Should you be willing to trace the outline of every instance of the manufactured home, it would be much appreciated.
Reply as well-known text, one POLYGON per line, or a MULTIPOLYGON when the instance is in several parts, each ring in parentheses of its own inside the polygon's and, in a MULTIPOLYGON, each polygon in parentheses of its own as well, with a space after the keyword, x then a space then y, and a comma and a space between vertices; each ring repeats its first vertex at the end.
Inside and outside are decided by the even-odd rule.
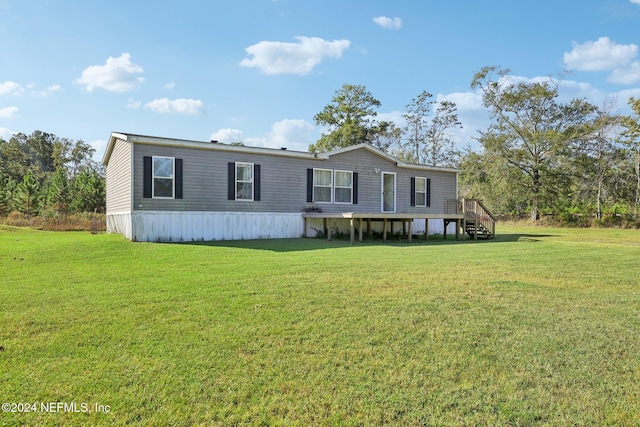
MULTIPOLYGON (((113 132, 110 137, 103 159, 106 170, 106 215, 108 232, 122 234, 132 241, 177 242, 182 241, 309 237, 324 233, 329 237, 337 231, 349 232, 354 241, 356 229, 359 237, 377 230, 384 234, 406 232, 410 240, 412 234, 455 233, 465 229, 465 211, 477 213, 478 206, 459 201, 457 188, 458 170, 405 163, 368 144, 361 144, 326 153, 314 153, 185 140, 113 132)), ((487 235, 494 231, 490 226, 481 231, 487 235)))

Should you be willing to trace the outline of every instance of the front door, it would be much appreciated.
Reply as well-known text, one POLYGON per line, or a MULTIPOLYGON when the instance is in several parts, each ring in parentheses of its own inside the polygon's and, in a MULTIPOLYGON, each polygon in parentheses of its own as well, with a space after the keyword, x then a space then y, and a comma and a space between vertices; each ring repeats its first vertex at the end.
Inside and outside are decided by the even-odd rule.
POLYGON ((396 191, 396 177, 395 173, 382 172, 382 212, 387 212, 392 213, 396 211, 396 199, 395 195, 396 191))

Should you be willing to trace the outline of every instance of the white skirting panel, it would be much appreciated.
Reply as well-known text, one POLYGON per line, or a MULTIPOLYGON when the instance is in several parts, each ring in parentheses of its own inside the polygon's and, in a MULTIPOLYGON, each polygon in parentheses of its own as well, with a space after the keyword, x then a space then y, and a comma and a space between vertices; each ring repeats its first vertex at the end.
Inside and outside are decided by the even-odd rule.
POLYGON ((106 227, 107 233, 122 234, 128 239, 132 240, 132 217, 130 211, 125 213, 108 213, 106 216, 106 227))
MULTIPOLYGON (((431 235, 444 234, 444 221, 441 219, 430 219, 428 223, 428 227, 429 229, 428 234, 431 235)), ((425 232, 425 219, 417 219, 413 221, 412 229, 414 234, 421 234, 425 232)), ((451 222, 447 227, 447 234, 455 234, 456 224, 451 222)))
MULTIPOLYGON (((307 218, 306 237, 315 237, 318 231, 324 231, 324 220, 319 218, 307 218)), ((441 219, 430 219, 428 225, 429 231, 428 235, 443 234, 444 230, 444 221, 441 219)), ((342 233, 348 234, 350 221, 347 219, 331 219, 331 225, 335 233, 336 229, 342 233)), ((412 230, 412 234, 423 234, 425 231, 425 219, 417 219, 413 221, 412 230)), ((383 221, 372 221, 371 225, 374 232, 382 233, 383 221)), ((393 232, 402 232, 402 223, 398 221, 393 223, 393 232)), ((455 234, 455 223, 450 223, 447 228, 447 234, 455 234)), ((356 230, 360 221, 355 219, 356 230)), ((365 229, 366 231, 366 224, 364 224, 365 229)))
POLYGON ((133 215, 133 235, 131 239, 135 241, 164 242, 259 239, 282 238, 297 238, 303 236, 304 230, 304 222, 300 213, 206 212, 175 212, 153 211, 135 211, 133 215))

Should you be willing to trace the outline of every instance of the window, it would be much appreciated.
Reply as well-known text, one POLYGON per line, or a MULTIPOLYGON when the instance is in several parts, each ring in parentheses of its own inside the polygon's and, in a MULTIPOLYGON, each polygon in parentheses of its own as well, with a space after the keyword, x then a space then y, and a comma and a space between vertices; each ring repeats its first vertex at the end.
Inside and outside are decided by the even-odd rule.
POLYGON ((260 174, 261 168, 259 164, 240 162, 228 162, 228 181, 227 190, 228 200, 249 201, 260 201, 260 174))
POLYGON ((358 204, 358 172, 324 169, 313 169, 309 168, 307 171, 307 203, 315 203, 358 204))
POLYGON ((415 177, 415 206, 424 207, 426 206, 427 196, 427 179, 423 177, 415 177))
POLYGON ((335 203, 342 203, 351 204, 353 199, 352 200, 353 180, 353 172, 347 171, 341 171, 335 170, 335 192, 334 199, 335 203))
POLYGON ((152 174, 153 178, 152 182, 153 186, 152 193, 154 198, 174 198, 174 175, 175 159, 170 157, 159 157, 153 156, 153 170, 152 174))
POLYGON ((183 199, 183 159, 177 158, 158 156, 143 156, 143 198, 174 199, 183 199))
POLYGON ((254 190, 253 189, 254 184, 253 163, 243 163, 237 162, 235 165, 236 175, 235 179, 236 183, 236 200, 240 200, 253 201, 254 190))
POLYGON ((333 188, 332 175, 333 175, 332 170, 320 169, 313 169, 313 201, 319 203, 332 203, 332 186, 333 188))

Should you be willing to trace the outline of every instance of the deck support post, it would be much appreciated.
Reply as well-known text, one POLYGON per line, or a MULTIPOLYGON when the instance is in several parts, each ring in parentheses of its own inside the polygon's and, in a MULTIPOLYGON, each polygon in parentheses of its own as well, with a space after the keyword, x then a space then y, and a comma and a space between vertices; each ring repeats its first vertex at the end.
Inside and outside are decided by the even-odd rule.
POLYGON ((425 218, 425 241, 428 241, 428 231, 429 219, 427 218, 425 218))
POLYGON ((477 212, 478 204, 476 201, 474 204, 474 240, 477 240, 478 236, 478 225, 479 227, 478 220, 478 214, 477 212))
POLYGON ((461 199, 462 214, 463 216, 462 223, 462 227, 464 234, 464 240, 467 240, 466 231, 467 226, 466 217, 466 201, 465 199, 461 199))
POLYGON ((355 239, 354 240, 355 235, 354 226, 354 217, 350 218, 350 243, 353 244, 355 239))
MULTIPOLYGON (((365 219, 368 238, 373 240, 373 222, 382 222, 382 240, 386 242, 389 238, 389 233, 394 234, 394 223, 400 222, 402 236, 406 235, 409 242, 413 242, 413 234, 415 230, 414 221, 424 219, 424 240, 429 241, 429 220, 443 220, 444 226, 443 239, 447 239, 452 233, 446 229, 452 223, 456 225, 455 234, 455 240, 479 239, 478 232, 470 233, 470 237, 466 237, 466 221, 470 226, 474 218, 480 219, 481 215, 470 206, 468 208, 463 204, 455 214, 446 213, 442 214, 433 214, 423 213, 419 214, 407 213, 360 213, 354 212, 321 214, 315 213, 303 214, 304 236, 308 235, 308 228, 321 223, 329 241, 333 240, 335 222, 337 230, 337 223, 346 225, 343 221, 348 221, 350 240, 354 244, 356 237, 355 228, 358 227, 358 240, 363 242, 365 230, 365 219), (466 215, 460 213, 460 210, 465 211, 466 215)), ((495 229, 487 227, 490 233, 495 229)))

